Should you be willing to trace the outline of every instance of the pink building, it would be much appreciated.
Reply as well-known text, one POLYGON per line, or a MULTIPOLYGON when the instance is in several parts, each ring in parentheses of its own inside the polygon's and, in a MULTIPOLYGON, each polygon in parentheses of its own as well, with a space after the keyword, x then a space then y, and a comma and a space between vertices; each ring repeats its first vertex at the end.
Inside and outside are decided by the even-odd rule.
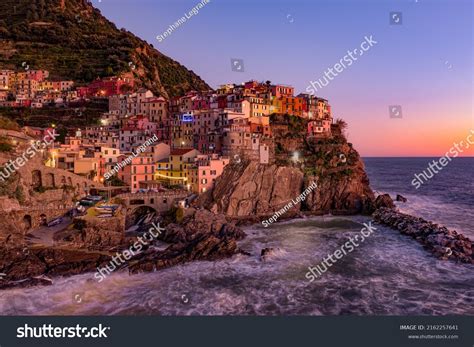
POLYGON ((119 156, 117 163, 122 163, 123 167, 119 171, 118 178, 130 186, 132 194, 136 192, 140 189, 140 182, 153 181, 154 176, 153 176, 155 168, 153 157, 151 153, 143 153, 138 156, 133 158, 126 154, 119 156))
POLYGON ((36 80, 37 82, 41 82, 48 78, 49 76, 49 72, 45 70, 30 70, 26 72, 27 78, 28 79, 36 80))
POLYGON ((188 168, 188 182, 192 191, 196 193, 202 193, 212 189, 215 181, 222 173, 226 165, 229 165, 229 158, 219 157, 216 153, 211 155, 198 155, 195 159, 195 164, 188 168))
POLYGON ((272 95, 278 98, 278 97, 282 96, 286 96, 290 97, 294 95, 294 87, 282 85, 275 85, 271 86, 271 91, 272 95))
POLYGON ((320 119, 316 120, 313 120, 308 122, 308 126, 307 130, 308 136, 313 136, 320 137, 329 136, 331 132, 331 120, 329 119, 320 119))

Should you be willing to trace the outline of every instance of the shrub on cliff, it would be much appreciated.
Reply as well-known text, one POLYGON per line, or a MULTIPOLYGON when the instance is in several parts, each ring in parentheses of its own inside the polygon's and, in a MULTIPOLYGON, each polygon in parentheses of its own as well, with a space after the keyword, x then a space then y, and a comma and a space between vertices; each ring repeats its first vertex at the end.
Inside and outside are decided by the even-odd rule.
POLYGON ((10 143, 6 138, 0 138, 0 152, 11 152, 13 150, 13 146, 10 143))
POLYGON ((19 131, 20 129, 19 125, 14 121, 2 116, 0 116, 0 129, 12 130, 19 131))

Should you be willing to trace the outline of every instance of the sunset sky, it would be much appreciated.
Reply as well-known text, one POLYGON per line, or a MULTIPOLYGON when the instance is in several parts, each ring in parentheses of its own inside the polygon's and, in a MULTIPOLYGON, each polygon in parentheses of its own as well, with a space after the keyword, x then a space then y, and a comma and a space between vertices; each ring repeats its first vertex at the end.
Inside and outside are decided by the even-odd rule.
MULTIPOLYGON (((332 67, 350 50, 357 49, 367 34, 378 42, 373 47, 316 94, 330 100, 334 117, 344 118, 349 124, 349 139, 363 156, 440 156, 447 152, 455 142, 463 141, 474 127, 473 98, 473 2, 469 0, 374 0, 370 1, 342 0, 321 1, 317 0, 258 1, 252 0, 211 0, 197 15, 190 18, 161 43, 155 38, 201 1, 199 0, 93 0, 93 4, 120 28, 124 27, 150 43, 159 50, 194 71, 214 88, 228 82, 239 83, 253 79, 293 85, 297 93, 304 92, 310 81, 322 78, 327 67, 332 67), (245 72, 240 73, 231 70, 230 58, 243 58, 245 72), (389 117, 389 105, 401 105, 403 119, 394 119, 389 117), (389 25, 389 17, 391 12, 402 12, 402 25, 389 25)), ((474 145, 463 154, 474 156, 474 145)))

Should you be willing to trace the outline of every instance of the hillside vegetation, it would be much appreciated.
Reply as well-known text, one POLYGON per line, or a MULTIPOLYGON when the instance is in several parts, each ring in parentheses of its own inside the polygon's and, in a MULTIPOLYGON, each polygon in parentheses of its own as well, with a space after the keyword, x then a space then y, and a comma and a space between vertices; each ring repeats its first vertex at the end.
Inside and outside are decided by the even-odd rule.
POLYGON ((151 45, 124 29, 120 29, 101 15, 100 11, 84 0, 1 0, 0 5, 0 68, 19 69, 44 69, 49 70, 53 79, 69 79, 84 83, 90 82, 96 78, 116 75, 123 72, 133 72, 138 85, 151 89, 156 95, 177 96, 191 90, 209 90, 209 86, 197 75, 177 62, 159 52, 151 45))

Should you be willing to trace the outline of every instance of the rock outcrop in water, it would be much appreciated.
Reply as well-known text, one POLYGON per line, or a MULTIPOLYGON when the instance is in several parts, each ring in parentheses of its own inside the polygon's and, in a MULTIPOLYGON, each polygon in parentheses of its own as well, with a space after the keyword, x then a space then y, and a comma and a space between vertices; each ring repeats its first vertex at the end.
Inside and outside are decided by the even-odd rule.
POLYGON ((373 215, 375 221, 393 228, 400 231, 402 234, 410 236, 414 238, 437 257, 444 260, 450 259, 461 262, 474 264, 474 253, 473 255, 474 244, 470 239, 461 234, 420 218, 401 213, 389 208, 379 208, 373 215))
POLYGON ((391 209, 395 208, 395 205, 392 199, 389 194, 382 194, 378 195, 375 201, 375 205, 377 209, 382 208, 387 208, 391 209))

